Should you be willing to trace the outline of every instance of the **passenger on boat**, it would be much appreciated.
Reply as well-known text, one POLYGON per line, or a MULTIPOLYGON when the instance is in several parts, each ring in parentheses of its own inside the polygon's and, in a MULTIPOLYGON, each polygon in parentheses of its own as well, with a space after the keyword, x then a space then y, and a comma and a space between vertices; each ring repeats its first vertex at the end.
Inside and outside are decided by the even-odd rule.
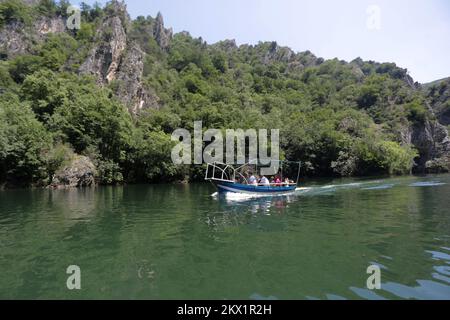
POLYGON ((257 178, 252 174, 248 180, 248 184, 253 185, 257 185, 257 178))
POLYGON ((279 176, 276 176, 274 180, 275 185, 277 186, 281 186, 281 180, 279 176))
POLYGON ((291 184, 290 183, 289 177, 288 179, 286 176, 284 183, 287 185, 291 184))
POLYGON ((268 178, 264 176, 263 176, 260 181, 260 185, 266 186, 270 186, 270 183, 268 178))

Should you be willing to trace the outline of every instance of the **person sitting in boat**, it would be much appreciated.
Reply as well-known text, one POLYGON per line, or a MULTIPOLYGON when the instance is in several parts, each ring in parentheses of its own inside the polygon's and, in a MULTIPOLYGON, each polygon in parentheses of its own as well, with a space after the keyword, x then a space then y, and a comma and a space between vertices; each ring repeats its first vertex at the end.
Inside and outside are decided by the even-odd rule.
POLYGON ((289 178, 286 177, 284 183, 285 185, 289 185, 291 182, 289 179, 289 178))
POLYGON ((256 185, 257 183, 257 178, 252 174, 248 180, 248 184, 252 185, 256 185))
POLYGON ((279 176, 276 176, 274 180, 274 184, 277 186, 281 186, 281 180, 279 176))
POLYGON ((260 185, 266 186, 270 186, 270 183, 268 178, 264 176, 263 176, 260 181, 260 185))

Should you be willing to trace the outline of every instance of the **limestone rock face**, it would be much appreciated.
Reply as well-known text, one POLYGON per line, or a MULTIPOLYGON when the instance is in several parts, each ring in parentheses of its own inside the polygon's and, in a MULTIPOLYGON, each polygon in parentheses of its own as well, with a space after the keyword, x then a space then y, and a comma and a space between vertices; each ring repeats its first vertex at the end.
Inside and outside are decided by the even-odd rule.
POLYGON ((164 50, 168 48, 173 35, 173 33, 172 29, 165 29, 164 24, 163 18, 161 14, 162 13, 158 13, 156 18, 153 33, 154 31, 154 37, 159 46, 164 50))
POLYGON ((437 166, 441 167, 440 171, 443 171, 442 167, 442 163, 447 162, 450 157, 450 139, 448 135, 447 129, 436 121, 428 120, 421 124, 416 124, 411 127, 406 129, 401 132, 402 142, 405 144, 411 144, 419 151, 419 156, 416 160, 416 166, 415 171, 420 172, 436 172, 437 166))
POLYGON ((86 187, 95 185, 95 180, 96 170, 95 166, 89 158, 84 156, 76 156, 69 164, 57 172, 54 176, 51 183, 50 187, 59 189, 61 188, 65 188, 86 187))
POLYGON ((60 33, 65 32, 66 28, 65 22, 62 17, 54 17, 50 18, 46 17, 40 17, 33 23, 31 27, 26 27, 22 22, 15 21, 7 25, 0 30, 0 51, 7 53, 9 58, 19 55, 29 53, 34 45, 38 42, 43 41, 45 36, 50 33, 60 33))
POLYGON ((64 19, 60 17, 53 18, 41 17, 35 22, 34 26, 40 36, 45 35, 49 33, 60 33, 65 32, 66 28, 66 24, 64 19))
POLYGON ((116 79, 119 66, 121 62, 122 56, 127 47, 127 31, 130 20, 125 3, 114 0, 107 5, 106 9, 107 15, 98 29, 96 33, 94 42, 98 44, 93 47, 86 60, 81 66, 79 70, 81 74, 91 74, 95 76, 99 85, 108 83, 116 79))
POLYGON ((22 32, 23 24, 19 22, 13 22, 4 27, 0 32, 0 50, 6 53, 10 57, 26 53, 27 49, 28 51, 29 44, 25 36, 22 32))
MULTIPOLYGON (((145 108, 158 108, 159 99, 153 91, 149 88, 145 88, 143 84, 143 75, 145 54, 135 42, 129 39, 127 33, 129 18, 124 4, 116 1, 110 5, 109 10, 114 13, 110 15, 103 21, 101 26, 97 31, 95 38, 98 45, 94 46, 85 62, 80 67, 80 73, 94 75, 99 85, 104 85, 116 81, 115 87, 118 98, 127 106, 131 113, 136 114, 141 110, 145 108)), ((161 48, 167 48, 172 36, 172 31, 164 28, 163 20, 161 14, 158 14, 151 31, 152 35, 161 46, 161 48)))
POLYGON ((134 44, 127 51, 123 58, 120 66, 120 70, 117 75, 118 85, 117 94, 119 98, 129 109, 131 113, 136 114, 144 108, 158 108, 158 104, 159 98, 148 89, 144 88, 142 81, 144 65, 144 60, 145 54, 138 45, 134 44))
POLYGON ((291 62, 295 55, 295 54, 290 48, 286 47, 282 47, 278 46, 276 42, 272 42, 269 49, 264 58, 263 61, 264 64, 268 64, 273 61, 290 62, 291 62))
MULTIPOLYGON (((141 49, 128 35, 130 28, 131 20, 124 1, 112 0, 105 8, 106 15, 97 30, 94 38, 93 45, 84 61, 79 68, 79 73, 93 75, 98 85, 106 85, 117 80, 117 89, 116 93, 119 99, 127 106, 131 113, 136 114, 144 108, 159 108, 159 98, 151 88, 146 88, 143 83, 143 75, 145 54, 141 49)), ((22 22, 13 22, 3 27, 0 31, 0 54, 5 55, 9 58, 28 53, 32 53, 33 46, 44 41, 49 34, 67 32, 65 19, 59 16, 51 17, 42 16, 27 27, 22 22)), ((162 15, 159 12, 148 31, 150 37, 154 38, 163 51, 168 49, 173 35, 172 29, 165 29, 162 15)), ((29 0, 25 4, 35 5, 39 1, 29 0)))
POLYGON ((426 94, 431 107, 436 114, 441 124, 446 126, 450 125, 450 77, 438 81, 423 89, 426 94))
POLYGON ((96 40, 100 42, 100 45, 94 47, 91 51, 86 61, 80 66, 80 72, 86 74, 91 74, 95 76, 99 84, 104 84, 116 79, 116 74, 121 61, 122 55, 126 48, 127 44, 127 39, 124 27, 120 18, 115 16, 106 19, 98 30, 96 36, 96 40))

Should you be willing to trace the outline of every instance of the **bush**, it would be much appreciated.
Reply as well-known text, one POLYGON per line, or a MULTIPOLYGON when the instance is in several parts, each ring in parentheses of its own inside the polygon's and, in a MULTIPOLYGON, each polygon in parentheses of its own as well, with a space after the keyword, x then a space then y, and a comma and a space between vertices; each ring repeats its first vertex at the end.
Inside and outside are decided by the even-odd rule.
POLYGON ((427 116, 427 111, 424 105, 420 102, 416 100, 412 102, 405 105, 405 109, 407 113, 407 116, 408 120, 418 123, 422 123, 426 120, 427 116))
POLYGON ((75 155, 72 149, 68 144, 59 143, 52 148, 49 152, 46 157, 47 165, 47 169, 49 176, 49 181, 51 181, 52 176, 60 169, 69 164, 75 157, 75 155))
POLYGON ((13 80, 18 83, 22 83, 27 76, 33 73, 41 68, 42 62, 42 57, 38 56, 30 55, 22 55, 9 62, 9 72, 13 80))
POLYGON ((5 0, 0 3, 0 27, 1 27, 14 21, 23 22, 21 23, 26 23, 30 21, 30 17, 28 7, 21 2, 23 1, 17 0, 5 0))
POLYGON ((418 155, 417 151, 411 148, 406 146, 402 147, 398 143, 391 141, 382 141, 377 146, 378 150, 378 154, 380 158, 380 163, 382 167, 386 169, 389 174, 407 174, 411 172, 413 165, 413 159, 418 155))
POLYGON ((120 184, 124 182, 123 176, 121 171, 121 167, 116 163, 110 160, 98 160, 96 163, 98 177, 97 175, 97 183, 106 185, 110 184, 120 184))
POLYGON ((38 183, 46 180, 48 176, 46 164, 46 155, 52 147, 52 140, 51 136, 37 119, 29 106, 20 102, 17 96, 8 95, 1 98, 0 103, 0 181, 5 181, 12 184, 19 184, 38 183))
POLYGON ((159 131, 149 131, 140 129, 136 133, 133 139, 134 143, 133 151, 129 153, 127 161, 129 168, 128 176, 138 182, 145 182, 172 181, 181 177, 182 168, 173 164, 171 157, 171 151, 174 144, 170 135, 159 131))

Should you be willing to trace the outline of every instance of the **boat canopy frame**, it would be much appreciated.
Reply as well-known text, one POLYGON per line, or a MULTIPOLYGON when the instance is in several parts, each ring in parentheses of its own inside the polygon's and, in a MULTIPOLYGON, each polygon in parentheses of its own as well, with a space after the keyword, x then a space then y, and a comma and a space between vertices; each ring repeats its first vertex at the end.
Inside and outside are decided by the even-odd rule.
MULTIPOLYGON (((210 181, 219 181, 236 183, 236 177, 240 178, 243 184, 249 184, 247 179, 240 171, 246 167, 254 165, 256 168, 256 173, 258 170, 258 166, 261 168, 266 166, 259 166, 259 159, 253 159, 245 164, 236 167, 233 165, 227 164, 217 161, 211 163, 207 163, 207 166, 205 176, 205 180, 210 181), (216 176, 216 171, 218 172, 218 176, 216 176), (211 176, 208 175, 212 172, 211 176)), ((271 163, 275 161, 280 163, 280 169, 281 179, 282 181, 283 167, 283 163, 298 164, 298 169, 296 182, 291 184, 298 185, 299 180, 301 171, 301 162, 290 161, 286 160, 271 160, 271 163)))

